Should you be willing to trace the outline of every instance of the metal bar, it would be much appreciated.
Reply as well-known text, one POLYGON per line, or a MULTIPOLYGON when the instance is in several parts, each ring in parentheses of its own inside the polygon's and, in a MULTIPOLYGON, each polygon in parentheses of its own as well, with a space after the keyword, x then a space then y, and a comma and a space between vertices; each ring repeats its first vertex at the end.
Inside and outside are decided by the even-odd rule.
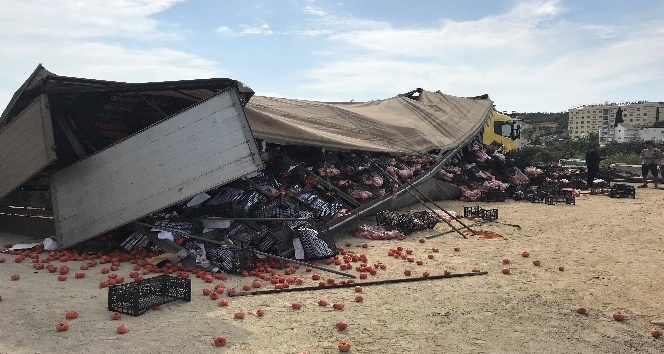
POLYGON ((462 225, 465 229, 468 229, 473 235, 477 234, 474 231, 458 218, 456 218, 447 211, 440 206, 434 201, 432 200, 425 194, 420 191, 414 186, 408 180, 404 179, 408 185, 410 187, 416 191, 421 195, 428 201, 438 208, 446 214, 451 217, 451 219, 456 221, 462 225))
POLYGON ((155 105, 150 101, 141 93, 139 93, 138 96, 147 104, 152 108, 159 113, 164 117, 168 117, 169 115, 165 113, 165 112, 155 105))
MULTIPOLYGON (((427 236, 425 236, 425 239, 430 239, 436 237, 454 232, 456 231, 452 230, 446 230, 448 231, 443 231, 438 233, 427 236)), ((482 223, 474 223, 469 226, 480 226, 484 224, 482 223)))
POLYGON ((70 144, 72 148, 76 154, 79 158, 83 158, 87 156, 87 154, 78 140, 71 126, 67 120, 63 116, 59 114, 54 114, 53 117, 56 122, 63 132, 70 144))
POLYGON ((295 168, 300 168, 304 170, 306 174, 315 179, 316 182, 323 183, 326 187, 334 189, 337 194, 343 199, 347 202, 355 207, 361 206, 361 204, 344 192, 337 187, 322 178, 311 171, 310 171, 291 159, 287 156, 281 154, 278 156, 288 163, 293 166, 298 166, 295 168))
MULTIPOLYGON (((370 162, 370 163, 381 171, 383 175, 388 177, 399 185, 399 187, 405 190, 418 201, 433 213, 437 216, 437 213, 423 201, 410 190, 410 187, 406 188, 398 179, 393 177, 387 173, 384 169, 367 156, 362 154, 363 157, 370 162)), ((442 219, 443 221, 455 231, 460 234, 464 239, 468 237, 452 225, 448 220, 442 219)), ((414 185, 412 188, 415 189, 414 185)))
POLYGON ((317 286, 299 287, 295 287, 283 289, 274 289, 258 291, 236 292, 228 295, 232 297, 254 295, 260 295, 291 292, 309 291, 322 290, 343 288, 354 287, 358 285, 365 286, 411 282, 445 279, 446 278, 454 278, 485 275, 489 273, 485 271, 484 272, 472 273, 462 273, 446 275, 440 275, 425 277, 402 278, 354 283, 347 283, 340 285, 327 285, 323 287, 317 286))
MULTIPOLYGON (((304 262, 278 256, 256 250, 254 250, 255 253, 267 257, 289 262, 332 273, 355 279, 358 278, 354 275, 336 270, 318 266, 304 262)), ((225 243, 213 240, 206 239, 206 238, 194 235, 184 231, 172 228, 156 226, 141 222, 134 222, 134 224, 152 228, 157 228, 165 231, 169 231, 177 233, 185 236, 191 238, 227 247, 229 247, 229 245, 225 243)), ((236 249, 240 247, 235 246, 236 249)))
POLYGON ((206 217, 202 218, 198 218, 195 220, 217 220, 240 221, 319 221, 318 219, 306 218, 256 218, 236 217, 238 218, 232 217, 206 217))
POLYGON ((270 254, 256 250, 253 251, 260 255, 288 262, 294 263, 312 268, 317 269, 336 274, 355 279, 358 278, 354 275, 331 269, 314 265, 304 262, 270 254))

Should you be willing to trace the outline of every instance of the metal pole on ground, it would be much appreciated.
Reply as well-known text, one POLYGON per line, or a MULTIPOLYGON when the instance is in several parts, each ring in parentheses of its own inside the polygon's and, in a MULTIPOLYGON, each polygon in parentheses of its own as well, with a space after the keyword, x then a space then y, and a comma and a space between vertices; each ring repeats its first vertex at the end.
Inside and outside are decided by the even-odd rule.
MULTIPOLYGON (((358 278, 354 275, 336 270, 318 266, 304 262, 283 257, 263 252, 256 250, 254 250, 255 253, 266 257, 289 262, 328 272, 336 274, 355 279, 358 278)), ((223 246, 228 247, 228 245, 222 242, 213 240, 206 239, 206 238, 190 234, 184 231, 173 228, 163 227, 149 224, 141 222, 134 222, 135 224, 147 227, 153 228, 157 228, 161 230, 173 232, 183 235, 187 237, 211 243, 223 246)))
POLYGON ((462 273, 446 275, 438 275, 426 277, 401 278, 397 279, 392 279, 373 281, 354 283, 348 283, 337 285, 298 287, 291 287, 284 289, 275 289, 255 291, 240 292, 236 292, 228 295, 231 297, 254 295, 259 295, 281 293, 292 292, 311 291, 331 289, 345 288, 359 286, 366 286, 412 282, 443 279, 485 275, 489 273, 485 271, 484 272, 462 273))

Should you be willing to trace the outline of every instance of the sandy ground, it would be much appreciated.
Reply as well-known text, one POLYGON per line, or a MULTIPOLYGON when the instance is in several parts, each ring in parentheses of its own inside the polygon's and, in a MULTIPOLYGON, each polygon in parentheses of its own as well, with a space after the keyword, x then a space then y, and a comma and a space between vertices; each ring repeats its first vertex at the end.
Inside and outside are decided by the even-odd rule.
MULTIPOLYGON (((504 239, 484 240, 449 234, 418 243, 417 239, 433 232, 421 232, 403 241, 370 241, 367 250, 356 247, 363 241, 348 234, 339 235, 338 244, 353 243, 352 251, 367 253, 369 263, 384 262, 389 268, 368 280, 404 277, 403 270, 410 267, 417 276, 426 270, 435 275, 448 268, 458 273, 477 267, 487 271, 489 275, 363 287, 363 303, 354 302, 355 292, 350 288, 231 298, 229 307, 222 307, 202 294, 202 289, 211 286, 198 279, 192 281, 192 302, 174 302, 138 317, 125 316, 119 321, 111 321, 106 307, 107 290, 98 288, 99 281, 105 278, 97 267, 88 270, 86 279, 61 281, 46 271, 35 271, 30 263, 15 264, 11 255, 0 255, 8 260, 0 266, 0 353, 300 353, 336 353, 338 339, 352 342, 352 353, 664 353, 664 338, 657 340, 650 336, 651 320, 664 317, 664 241, 662 205, 664 190, 639 190, 636 199, 613 199, 603 196, 581 196, 575 205, 547 205, 516 201, 482 206, 499 209, 501 222, 521 225, 522 229, 494 223, 480 228, 504 234, 504 239), (426 261, 422 266, 387 257, 388 250, 399 246, 413 249, 415 257, 426 261), (56 333, 55 326, 69 310, 77 310, 80 318, 69 321, 70 330, 56 333), (317 306, 318 299, 345 302, 343 312, 317 306), (228 347, 212 346, 213 337, 220 335, 228 338, 228 347), (511 275, 501 275, 503 257, 511 258, 511 275), (244 320, 233 320, 233 312, 243 308, 248 314, 244 320), (626 316, 626 322, 614 322, 611 314, 621 310, 626 316), (114 331, 121 322, 129 327, 129 334, 119 335, 114 331), (340 333, 335 327, 337 321, 347 321, 348 329, 340 333), (588 315, 579 315, 574 310, 579 304, 588 308, 588 315), (433 260, 426 259, 432 247, 441 248, 433 260), (296 300, 304 304, 301 310, 292 310, 289 305, 296 300), (252 314, 260 307, 267 311, 261 319, 252 314), (21 281, 9 281, 12 273, 21 274, 21 281), (521 257, 522 251, 530 251, 530 258, 521 257), (531 263, 536 259, 542 261, 539 268, 531 263), (452 251, 457 244, 462 251, 452 251)), ((478 204, 446 201, 438 203, 448 210, 462 211, 463 207, 478 204)), ((27 240, 15 235, 1 234, 1 243, 27 240)), ((250 278, 235 277, 226 282, 239 285, 250 282, 250 278)), ((306 278, 306 285, 318 284, 301 268, 297 275, 306 278)), ((124 262, 117 273, 126 276, 131 270, 131 264, 124 262)), ((72 269, 78 269, 78 262, 69 262, 72 269)))

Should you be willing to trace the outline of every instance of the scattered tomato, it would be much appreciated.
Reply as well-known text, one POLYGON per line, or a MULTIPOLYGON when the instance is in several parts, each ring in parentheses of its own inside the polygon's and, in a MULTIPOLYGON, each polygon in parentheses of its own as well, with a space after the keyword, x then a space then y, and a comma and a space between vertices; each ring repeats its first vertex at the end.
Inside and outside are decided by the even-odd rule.
POLYGON ((66 331, 70 328, 69 327, 68 323, 64 322, 59 322, 61 323, 56 324, 56 330, 59 332, 66 331))
POLYGON ((214 339, 214 345, 217 346, 226 346, 227 342, 227 339, 223 337, 219 336, 215 338, 214 339))
POLYGON ((123 324, 119 326, 118 326, 116 330, 116 333, 119 334, 124 334, 128 333, 129 330, 127 326, 123 324))
POLYGON ((338 344, 338 348, 340 352, 347 352, 350 350, 351 346, 350 342, 344 341, 339 341, 338 344))

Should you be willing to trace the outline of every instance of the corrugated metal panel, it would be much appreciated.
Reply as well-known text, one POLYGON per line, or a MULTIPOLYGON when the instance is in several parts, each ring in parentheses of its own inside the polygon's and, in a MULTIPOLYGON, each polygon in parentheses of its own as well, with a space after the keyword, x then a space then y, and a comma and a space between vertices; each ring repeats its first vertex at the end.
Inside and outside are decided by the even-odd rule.
POLYGON ((48 108, 48 100, 46 95, 41 95, 34 100, 22 112, 18 114, 14 121, 0 130, 0 198, 4 197, 38 173, 56 159, 54 148, 54 140, 50 116, 48 108))
POLYGON ((130 137, 55 174, 52 179, 52 190, 57 239, 61 247, 67 247, 121 226, 202 192, 236 179, 249 173, 264 168, 247 122, 236 89, 232 88, 225 91, 130 137))

